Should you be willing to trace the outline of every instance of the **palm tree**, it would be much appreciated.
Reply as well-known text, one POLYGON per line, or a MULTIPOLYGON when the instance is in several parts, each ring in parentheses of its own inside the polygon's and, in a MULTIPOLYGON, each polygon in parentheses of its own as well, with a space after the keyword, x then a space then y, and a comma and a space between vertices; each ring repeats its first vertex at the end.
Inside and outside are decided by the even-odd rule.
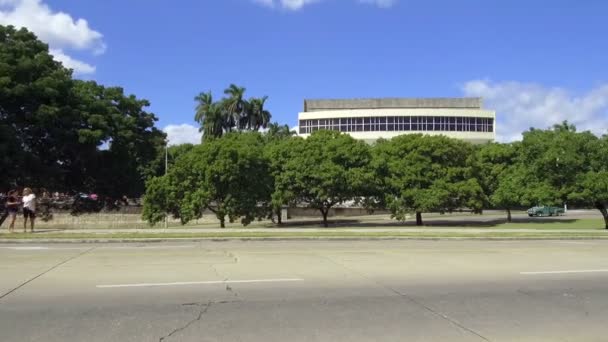
POLYGON ((224 90, 224 94, 230 96, 221 102, 223 102, 223 107, 225 110, 226 119, 226 124, 233 123, 232 125, 227 125, 227 130, 230 131, 236 124, 238 129, 242 128, 241 124, 243 123, 242 118, 244 116, 245 108, 247 107, 247 103, 244 98, 244 94, 247 88, 236 86, 235 84, 231 84, 228 88, 224 90))
POLYGON ((271 140, 276 139, 280 140, 281 139, 288 138, 295 135, 297 133, 290 129, 288 125, 279 125, 281 124, 274 122, 276 123, 270 123, 268 126, 268 130, 266 133, 267 138, 271 140))
POLYGON ((223 108, 218 104, 213 102, 213 98, 211 92, 201 93, 194 98, 198 103, 196 107, 195 119, 200 125, 199 131, 203 133, 203 137, 204 139, 222 136, 225 124, 224 121, 223 108))
POLYGON ((213 100, 211 91, 206 93, 202 92, 194 98, 198 103, 196 107, 195 119, 200 125, 199 132, 204 130, 203 124, 205 120, 205 117, 209 109, 213 104, 213 100))
POLYGON ((203 139, 214 138, 218 138, 222 136, 224 131, 224 116, 223 109, 218 103, 212 103, 207 109, 204 116, 204 120, 201 126, 203 133, 203 139))
POLYGON ((247 129, 256 131, 262 128, 267 128, 271 118, 271 113, 264 109, 264 104, 268 97, 266 96, 260 98, 252 98, 249 100, 246 112, 247 125, 247 129))

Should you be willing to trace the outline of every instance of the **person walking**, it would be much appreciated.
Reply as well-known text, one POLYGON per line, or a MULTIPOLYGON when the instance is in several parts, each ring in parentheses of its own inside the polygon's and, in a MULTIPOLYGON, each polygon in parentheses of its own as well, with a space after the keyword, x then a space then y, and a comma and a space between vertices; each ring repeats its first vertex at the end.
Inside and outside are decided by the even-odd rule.
POLYGON ((8 217, 10 217, 9 232, 11 234, 14 230, 14 226, 16 218, 20 203, 19 201, 18 194, 16 190, 11 190, 13 191, 9 191, 6 202, 5 206, 8 213, 8 217))
POLYGON ((26 187, 23 191, 23 205, 24 227, 24 233, 26 232, 28 217, 30 221, 30 232, 34 232, 34 225, 36 214, 36 195, 32 192, 31 188, 26 187))

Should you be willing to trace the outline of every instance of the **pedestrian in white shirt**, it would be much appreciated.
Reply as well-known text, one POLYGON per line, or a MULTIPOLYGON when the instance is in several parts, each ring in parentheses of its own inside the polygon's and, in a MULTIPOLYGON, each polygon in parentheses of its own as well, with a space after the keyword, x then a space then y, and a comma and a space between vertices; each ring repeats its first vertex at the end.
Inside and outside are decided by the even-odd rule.
POLYGON ((34 224, 36 213, 36 197, 33 193, 31 189, 26 187, 23 191, 23 196, 22 200, 23 204, 24 226, 24 233, 26 232, 28 217, 30 221, 30 232, 34 232, 34 224))

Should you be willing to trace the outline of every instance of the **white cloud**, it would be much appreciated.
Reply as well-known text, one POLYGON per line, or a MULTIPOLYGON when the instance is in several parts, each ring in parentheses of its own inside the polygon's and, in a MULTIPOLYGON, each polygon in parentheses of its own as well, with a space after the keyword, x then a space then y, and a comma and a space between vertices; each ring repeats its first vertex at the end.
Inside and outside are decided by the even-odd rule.
POLYGON ((579 131, 589 130, 597 134, 607 133, 608 127, 608 84, 600 85, 577 97, 565 89, 557 87, 548 87, 533 83, 525 83, 513 81, 501 82, 494 82, 487 80, 471 80, 462 86, 463 93, 467 96, 478 96, 484 98, 484 107, 496 110, 497 120, 497 140, 502 141, 520 140, 522 132, 532 127, 543 129, 566 120, 575 125, 579 131))
POLYGON ((179 125, 170 125, 166 126, 163 130, 167 135, 168 140, 170 145, 177 145, 186 143, 197 144, 201 143, 202 134, 199 130, 199 128, 192 125, 186 124, 179 125))
MULTIPOLYGON (((83 65, 92 66, 67 56, 63 51, 70 49, 84 51, 89 51, 97 55, 103 53, 106 48, 102 34, 90 28, 88 22, 83 18, 75 19, 63 12, 55 12, 41 0, 0 0, 0 24, 18 27, 24 27, 33 32, 43 41, 47 43, 54 52, 59 52, 59 55, 53 53, 57 60, 62 61, 69 60, 72 66, 79 66, 80 70, 75 69, 75 73, 81 70, 92 71, 83 65)), ((65 64, 68 68, 70 65, 65 64)))
MULTIPOLYGON (((267 7, 272 8, 282 8, 288 10, 295 11, 300 9, 307 5, 324 1, 325 0, 251 0, 254 2, 267 7)), ((377 6, 381 8, 388 8, 395 4, 398 0, 358 0, 358 2, 366 4, 371 4, 377 6)))
POLYGON ((67 55, 63 53, 63 51, 59 49, 50 49, 50 53, 54 56, 54 59, 62 63, 66 67, 74 70, 75 74, 91 74, 95 72, 96 68, 93 66, 87 63, 74 59, 67 55))

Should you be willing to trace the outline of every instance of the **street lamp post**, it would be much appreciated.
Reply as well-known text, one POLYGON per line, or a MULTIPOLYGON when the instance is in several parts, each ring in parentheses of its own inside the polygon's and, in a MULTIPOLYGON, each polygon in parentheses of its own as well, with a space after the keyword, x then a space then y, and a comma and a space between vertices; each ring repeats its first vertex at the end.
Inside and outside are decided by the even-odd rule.
MULTIPOLYGON (((165 176, 167 175, 168 169, 168 140, 166 140, 165 143, 165 176)), ((165 213, 164 227, 165 231, 168 227, 168 213, 165 213)))

